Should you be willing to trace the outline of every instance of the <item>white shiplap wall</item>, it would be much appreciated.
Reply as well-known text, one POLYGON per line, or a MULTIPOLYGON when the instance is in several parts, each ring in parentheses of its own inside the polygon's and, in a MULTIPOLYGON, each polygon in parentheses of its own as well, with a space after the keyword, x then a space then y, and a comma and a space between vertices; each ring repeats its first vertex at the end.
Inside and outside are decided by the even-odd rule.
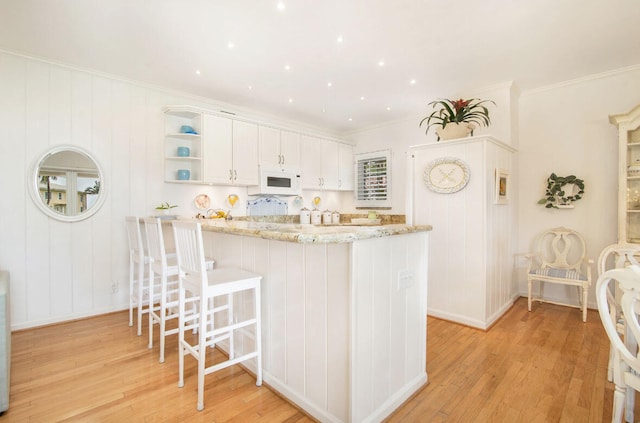
MULTIPOLYGON (((200 193, 207 193, 214 200, 212 206, 219 207, 231 188, 169 184, 163 183, 163 107, 173 104, 186 104, 218 111, 219 105, 145 85, 0 51, 0 193, 2 200, 0 211, 0 268, 10 271, 12 288, 12 329, 29 327, 122 309, 128 306, 128 256, 124 225, 124 215, 151 215, 154 206, 164 200, 180 205, 180 214, 194 215, 193 198, 200 193), (45 216, 33 203, 27 192, 27 173, 34 160, 48 148, 60 144, 78 145, 93 153, 104 170, 107 197, 103 207, 92 218, 76 223, 59 222, 45 216)), ((246 197, 246 189, 233 191, 246 197)))
MULTIPOLYGON (((515 198, 511 198, 506 206, 494 204, 495 189, 495 168, 501 168, 513 173, 512 161, 513 149, 494 138, 481 136, 413 147, 410 151, 413 185, 411 193, 412 217, 414 223, 433 225, 429 263, 428 308, 429 314, 475 327, 486 329, 510 307, 516 295, 511 276, 513 257, 513 217, 515 213, 515 198), (470 170, 470 178, 466 187, 456 193, 442 194, 430 191, 423 182, 424 169, 431 161, 443 157, 455 157, 466 162, 470 170)), ((510 186, 510 196, 514 197, 513 186, 510 186)))
POLYGON ((3 202, 1 224, 0 267, 10 271, 12 279, 12 315, 14 329, 122 308, 126 304, 127 280, 127 263, 126 240, 122 224, 125 214, 145 213, 149 208, 148 199, 161 195, 161 160, 149 160, 147 152, 156 153, 158 149, 147 146, 161 139, 162 105, 168 100, 159 94, 132 84, 9 54, 0 54, 0 149, 0 166, 3 202), (59 144, 73 144, 85 148, 94 154, 105 171, 107 200, 103 208, 91 219, 75 223, 60 222, 47 217, 36 208, 27 194, 27 173, 36 157, 48 148, 59 144), (150 179, 145 175, 158 175, 150 179))
MULTIPOLYGON (((264 381, 319 420, 325 422, 342 422, 381 421, 427 381, 425 362, 426 348, 426 314, 428 235, 424 232, 356 241, 352 243, 302 244, 204 231, 205 254, 216 258, 216 267, 236 266, 262 274, 263 370, 264 381), (400 286, 399 277, 401 273, 409 275, 405 286, 400 286)), ((253 343, 250 334, 239 343, 236 337, 236 351, 252 351, 253 343)), ((235 310, 240 313, 245 304, 236 297, 235 310)), ((252 317, 252 297, 244 310, 252 317)), ((169 233, 165 239, 169 244, 173 236, 169 233)), ((246 365, 253 370, 253 360, 246 365)))

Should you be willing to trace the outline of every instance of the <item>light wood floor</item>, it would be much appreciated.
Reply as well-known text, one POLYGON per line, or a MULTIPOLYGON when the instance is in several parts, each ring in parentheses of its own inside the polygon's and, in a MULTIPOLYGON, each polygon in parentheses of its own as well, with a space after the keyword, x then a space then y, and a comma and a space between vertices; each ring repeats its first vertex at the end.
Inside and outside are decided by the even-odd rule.
MULTIPOLYGON (((10 409, 0 418, 0 422, 227 422, 308 422, 312 420, 264 386, 256 387, 254 378, 237 365, 206 377, 205 411, 196 412, 195 360, 186 359, 186 388, 177 388, 177 353, 175 336, 168 338, 165 364, 158 364, 157 347, 148 351, 146 336, 138 337, 127 324, 128 316, 123 312, 67 323, 13 333, 10 409)), ((610 422, 613 387, 605 378, 609 344, 596 312, 589 310, 588 323, 582 324, 579 310, 547 304, 537 305, 531 313, 526 312, 526 301, 522 299, 489 331, 485 332, 432 318, 428 319, 427 369, 430 383, 389 418, 389 422, 610 422)))

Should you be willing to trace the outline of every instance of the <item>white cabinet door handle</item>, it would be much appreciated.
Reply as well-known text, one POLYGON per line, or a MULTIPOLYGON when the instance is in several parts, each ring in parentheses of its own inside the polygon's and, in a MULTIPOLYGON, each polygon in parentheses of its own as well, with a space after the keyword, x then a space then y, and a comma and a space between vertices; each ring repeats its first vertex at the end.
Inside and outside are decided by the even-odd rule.
POLYGON ((285 157, 286 156, 282 155, 282 163, 284 166, 285 162, 285 157))

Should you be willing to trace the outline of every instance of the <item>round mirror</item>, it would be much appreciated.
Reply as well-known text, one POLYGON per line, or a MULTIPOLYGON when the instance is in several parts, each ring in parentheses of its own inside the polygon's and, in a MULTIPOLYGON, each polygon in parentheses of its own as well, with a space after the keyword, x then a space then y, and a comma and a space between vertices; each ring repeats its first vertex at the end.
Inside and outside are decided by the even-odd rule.
POLYGON ((49 149, 36 160, 30 172, 28 184, 31 197, 38 208, 51 217, 59 220, 71 222, 85 219, 97 212, 103 203, 106 195, 103 172, 94 157, 88 152, 80 147, 69 145, 61 145, 49 149))

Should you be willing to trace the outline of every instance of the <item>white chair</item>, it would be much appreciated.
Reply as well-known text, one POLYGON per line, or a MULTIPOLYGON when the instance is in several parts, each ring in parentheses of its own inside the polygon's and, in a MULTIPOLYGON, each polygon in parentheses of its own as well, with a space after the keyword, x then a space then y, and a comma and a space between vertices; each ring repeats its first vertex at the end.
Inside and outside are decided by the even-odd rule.
POLYGON ((615 387, 613 405, 612 422, 622 422, 624 408, 627 412, 627 421, 633 421, 633 399, 636 391, 640 391, 640 362, 637 345, 640 338, 640 326, 638 322, 638 312, 640 308, 640 268, 636 265, 631 265, 625 268, 606 270, 598 279, 596 285, 596 297, 600 317, 605 330, 614 349, 614 367, 613 376, 615 387), (609 294, 612 289, 609 284, 613 282, 618 284, 613 289, 621 292, 620 308, 626 324, 625 338, 624 342, 618 332, 618 324, 611 317, 611 310, 609 306, 609 294))
POLYGON ((575 286, 578 290, 579 307, 582 311, 582 320, 586 323, 587 315, 587 308, 588 290, 592 280, 591 271, 592 260, 586 258, 586 247, 583 237, 576 231, 563 227, 559 227, 542 232, 539 236, 535 253, 526 255, 529 260, 527 272, 528 290, 528 310, 531 311, 532 301, 544 302, 567 306, 577 307, 573 304, 545 299, 543 293, 543 283, 548 283, 575 286), (532 294, 532 285, 534 281, 539 281, 539 295, 534 298, 532 294))
MULTIPOLYGON (((640 255, 640 244, 619 243, 610 245, 604 248, 600 254, 597 264, 598 275, 602 275, 604 272, 613 268, 622 268, 631 265, 639 265, 636 257, 640 255)), ((616 297, 616 293, 610 290, 608 293, 609 301, 609 307, 613 321, 617 324, 619 335, 623 337, 625 329, 624 320, 621 313, 618 299, 616 297)), ((610 351, 607 377, 609 381, 613 381, 613 363, 614 349, 612 345, 610 351)))
MULTIPOLYGON (((632 265, 639 265, 637 258, 640 254, 640 244, 619 243, 610 245, 604 248, 600 254, 597 265, 598 269, 598 274, 601 275, 606 271, 615 268, 623 268, 632 265)), ((611 321, 615 322, 618 334, 625 342, 632 346, 633 338, 625 339, 626 327, 625 320, 620 307, 620 292, 615 292, 614 287, 610 286, 607 292, 607 297, 611 321)), ((634 421, 634 410, 635 396, 632 388, 627 388, 626 403, 626 419, 629 423, 634 421)), ((615 349, 612 343, 610 347, 608 366, 607 378, 611 383, 614 379, 614 371, 615 349)))
POLYGON ((149 280, 145 275, 145 268, 149 262, 149 257, 144 248, 140 227, 139 218, 134 216, 128 216, 125 218, 129 247, 129 286, 130 290, 129 301, 129 326, 133 326, 133 309, 137 307, 137 335, 142 336, 142 314, 149 311, 143 307, 146 290, 146 285, 149 280))
POLYGON ((191 221, 173 221, 173 225, 179 271, 179 387, 184 387, 184 354, 191 354, 198 362, 198 387, 197 410, 204 410, 204 375, 214 372, 249 359, 256 358, 256 385, 260 386, 262 382, 261 307, 260 285, 262 277, 257 274, 237 268, 218 268, 207 272, 205 262, 201 227, 200 223, 191 221), (207 347, 213 347, 224 341, 228 341, 228 360, 206 367, 205 359, 207 347), (244 300, 253 293, 253 309, 240 312, 234 309, 234 296, 243 296, 244 300), (187 292, 198 298, 198 313, 186 314, 186 296, 187 292), (237 352, 235 343, 236 331, 241 335, 254 341, 252 351, 247 351, 249 342, 243 343, 242 351, 237 352), (199 330, 197 343, 191 344, 185 337, 185 332, 195 327, 199 330), (254 326, 254 331, 249 333, 250 326, 254 326))
MULTIPOLYGON (((178 318, 178 268, 177 257, 175 253, 166 254, 161 218, 149 217, 144 219, 148 247, 149 263, 149 279, 155 281, 155 277, 159 276, 159 304, 155 304, 149 308, 149 349, 153 348, 153 325, 157 323, 159 327, 160 357, 159 362, 164 363, 165 340, 166 336, 178 333, 178 326, 167 331, 166 326, 168 321, 178 318)), ((156 283, 149 286, 149 297, 157 298, 156 283)), ((206 259, 206 269, 213 269, 214 260, 206 259)))

